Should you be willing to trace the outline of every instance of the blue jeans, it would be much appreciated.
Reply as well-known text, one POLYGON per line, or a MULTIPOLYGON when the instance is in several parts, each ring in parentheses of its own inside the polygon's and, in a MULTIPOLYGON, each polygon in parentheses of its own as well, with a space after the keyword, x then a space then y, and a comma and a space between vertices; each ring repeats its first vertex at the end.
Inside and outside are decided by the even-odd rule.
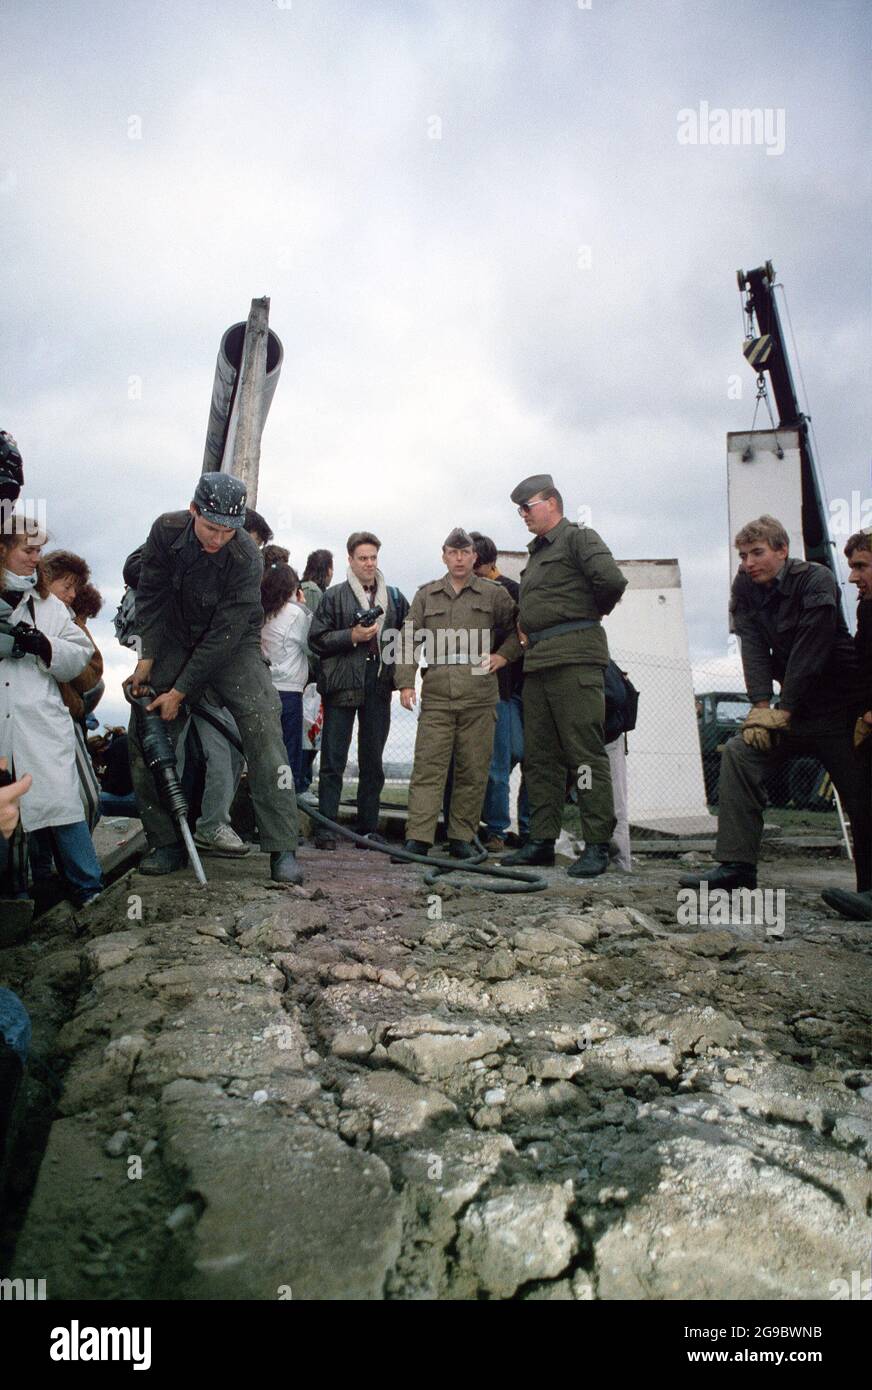
MULTIPOLYGON (((522 761, 524 753, 524 737, 521 696, 517 695, 508 700, 498 700, 493 750, 482 814, 488 836, 504 838, 510 824, 509 801, 509 777, 515 765, 522 761)), ((522 781, 518 799, 518 830, 520 835, 529 835, 529 810, 526 786, 522 781)))
POLYGON ((292 691, 278 691, 281 702, 281 728, 289 765, 293 774, 295 789, 302 791, 303 773, 302 769, 303 753, 302 739, 303 735, 303 717, 302 692, 292 691))
POLYGON ((44 828, 30 833, 28 839, 32 864, 43 869, 51 863, 53 853, 62 868, 63 873, 75 896, 82 899, 92 896, 103 889, 102 871, 86 821, 82 821, 71 824, 44 828))

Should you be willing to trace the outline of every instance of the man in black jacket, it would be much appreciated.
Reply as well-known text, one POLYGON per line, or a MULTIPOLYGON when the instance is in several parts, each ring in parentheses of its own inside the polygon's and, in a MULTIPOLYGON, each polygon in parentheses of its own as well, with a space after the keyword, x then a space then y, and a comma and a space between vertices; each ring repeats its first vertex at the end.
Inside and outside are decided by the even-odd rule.
MULTIPOLYGON (((136 629, 140 643, 140 657, 130 682, 134 696, 150 685, 157 692, 148 709, 159 710, 174 743, 182 732, 181 708, 183 700, 196 701, 208 685, 236 719, 242 741, 262 850, 270 853, 272 879, 285 883, 302 883, 302 872, 295 858, 298 830, 295 794, 281 732, 280 702, 260 650, 262 563, 256 546, 244 529, 246 492, 242 481, 228 474, 211 473, 201 476, 188 511, 165 514, 154 522, 143 550, 135 600, 136 629)), ((131 774, 151 852, 140 868, 143 873, 162 874, 183 867, 187 857, 145 764, 134 711, 129 730, 131 774)))
MULTIPOLYGON (((862 783, 861 793, 870 812, 870 825, 872 825, 872 528, 851 535, 844 549, 850 568, 849 581, 858 587, 857 626, 854 644, 860 670, 861 702, 862 713, 858 715, 854 728, 853 741, 862 783)), ((826 889, 822 895, 824 901, 844 916, 856 920, 872 921, 872 888, 854 894, 841 889, 826 889)))
MULTIPOLYGON (((324 711, 319 778, 319 811, 330 820, 337 820, 343 778, 355 722, 358 718, 358 751, 357 832, 371 835, 377 830, 380 796, 384 784, 383 753, 390 726, 391 696, 394 686, 394 664, 383 659, 385 637, 402 626, 410 605, 398 590, 387 586, 377 563, 381 543, 372 532, 357 531, 347 539, 348 568, 346 581, 326 589, 309 630, 309 646, 319 659, 318 689, 323 698, 324 711), (374 622, 358 619, 358 615, 380 606, 385 612, 374 622)), ((327 832, 318 832, 314 842, 319 849, 336 849, 336 840, 327 832)))
POLYGON ((858 890, 872 888, 872 848, 870 842, 868 806, 863 803, 859 767, 852 748, 852 731, 861 699, 856 656, 842 612, 837 584, 831 571, 823 565, 788 558, 788 535, 778 520, 765 514, 739 531, 735 539, 741 565, 732 587, 731 612, 733 628, 739 637, 748 697, 753 706, 740 734, 729 740, 723 749, 719 788, 718 831, 715 854, 720 863, 706 874, 682 876, 681 886, 698 887, 704 880, 714 889, 754 888, 766 799, 765 780, 779 762, 799 754, 816 756, 829 773, 852 823, 858 890), (771 708, 774 680, 780 684, 779 704, 771 708))
MULTIPOLYGON (((523 707, 522 702, 523 664, 522 660, 510 663, 498 671, 499 696, 492 754, 482 815, 485 827, 484 844, 489 853, 498 854, 503 852, 510 823, 510 806, 509 783, 512 770, 524 757, 523 707)), ((498 556, 496 544, 491 538, 474 530, 470 534, 473 541, 476 558, 474 573, 480 578, 488 579, 501 585, 517 605, 519 601, 520 585, 500 572, 496 564, 498 556)), ((529 839, 529 807, 526 786, 522 778, 518 796, 517 816, 518 826, 518 842, 521 846, 529 839)))

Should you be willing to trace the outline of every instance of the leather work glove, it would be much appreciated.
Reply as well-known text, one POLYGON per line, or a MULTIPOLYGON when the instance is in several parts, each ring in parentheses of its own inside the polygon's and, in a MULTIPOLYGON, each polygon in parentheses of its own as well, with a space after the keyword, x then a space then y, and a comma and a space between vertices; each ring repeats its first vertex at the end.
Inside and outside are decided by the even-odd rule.
POLYGON ((772 751, 772 734, 787 728, 790 723, 791 713, 775 708, 752 709, 743 724, 742 735, 744 742, 749 746, 763 752, 772 751))
POLYGON ((858 717, 854 728, 853 739, 853 745, 855 750, 859 750, 866 739, 872 736, 872 712, 869 712, 865 715, 858 717))

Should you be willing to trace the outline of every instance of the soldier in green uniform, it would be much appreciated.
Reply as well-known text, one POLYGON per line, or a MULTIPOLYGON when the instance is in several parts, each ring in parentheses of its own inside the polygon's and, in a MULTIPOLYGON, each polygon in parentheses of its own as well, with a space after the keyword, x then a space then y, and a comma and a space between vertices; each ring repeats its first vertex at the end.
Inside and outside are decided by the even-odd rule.
MULTIPOLYGON (((280 721, 280 702, 260 650, 262 562, 256 545, 244 530, 246 493, 243 481, 228 474, 210 473, 201 476, 188 511, 164 514, 154 522, 143 550, 135 606, 136 625, 142 652, 130 682, 134 696, 151 686, 157 693, 148 708, 159 711, 175 744, 186 721, 180 717, 184 700, 195 701, 208 684, 235 719, 243 745, 262 850, 270 853, 271 878, 282 883, 301 884, 302 872, 295 858, 298 830, 295 792, 289 772, 280 721)), ((142 820, 151 851, 140 867, 145 874, 165 874, 184 867, 187 857, 172 820, 160 802, 153 778, 145 764, 134 710, 129 729, 131 773, 142 820)))
POLYGON ((448 831, 449 853, 459 860, 475 856, 471 841, 477 832, 490 764, 499 693, 497 672, 522 654, 516 631, 517 606, 502 586, 474 575, 476 557, 472 539, 463 528, 454 528, 445 541, 442 554, 448 573, 418 589, 405 624, 402 660, 398 662, 395 680, 404 708, 411 709, 415 702, 415 662, 410 646, 423 647, 426 661, 408 807, 406 850, 425 855, 433 842, 449 766, 455 759, 448 831))
POLYGON ((563 516, 563 501, 550 475, 536 475, 522 481, 510 494, 534 539, 528 545, 530 557, 521 575, 519 624, 521 645, 525 648, 523 701, 525 732, 524 774, 530 802, 531 838, 521 849, 500 861, 508 865, 553 865, 554 845, 562 825, 567 770, 578 776, 578 799, 585 851, 567 870, 572 877, 596 877, 608 868, 608 846, 615 824, 610 767, 603 740, 604 672, 609 660, 608 644, 601 620, 619 602, 627 583, 607 546, 594 530, 570 522, 563 516))

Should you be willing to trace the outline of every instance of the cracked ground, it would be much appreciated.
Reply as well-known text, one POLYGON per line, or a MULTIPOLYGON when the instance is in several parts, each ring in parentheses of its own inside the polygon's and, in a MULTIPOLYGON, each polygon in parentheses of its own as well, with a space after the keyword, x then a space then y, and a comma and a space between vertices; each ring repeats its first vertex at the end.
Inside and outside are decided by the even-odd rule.
POLYGON ((767 863, 761 882, 787 888, 787 919, 783 937, 757 927, 681 926, 676 912, 676 861, 638 858, 634 875, 609 874, 585 885, 549 869, 547 892, 512 897, 472 890, 459 875, 426 888, 419 869, 390 865, 386 856, 343 846, 335 854, 303 849, 304 889, 270 887, 267 858, 208 861, 209 887, 199 891, 188 871, 155 881, 130 872, 79 918, 63 905, 40 919, 29 942, 2 952, 3 980, 21 993, 34 1020, 35 1066, 7 1200, 4 1273, 47 1280, 49 1299, 828 1299, 832 1283, 866 1267, 869 1244, 870 1098, 868 1014, 872 928, 831 917, 818 898, 824 883, 850 883, 844 863, 795 859, 767 863))

